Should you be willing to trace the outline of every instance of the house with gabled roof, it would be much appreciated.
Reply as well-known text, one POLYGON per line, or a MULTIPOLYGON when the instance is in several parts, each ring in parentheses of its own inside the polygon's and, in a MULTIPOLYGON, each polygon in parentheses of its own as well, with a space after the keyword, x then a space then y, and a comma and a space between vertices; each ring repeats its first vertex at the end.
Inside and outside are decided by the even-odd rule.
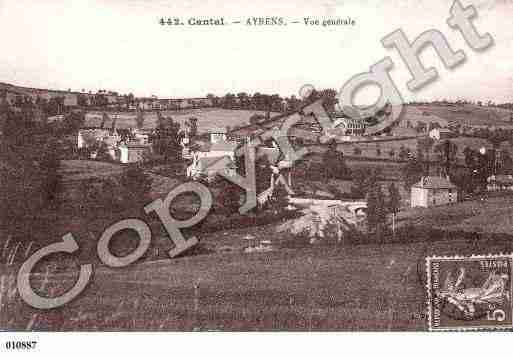
POLYGON ((236 174, 236 166, 234 161, 228 156, 217 156, 213 157, 203 157, 196 160, 192 165, 187 168, 187 176, 193 178, 198 178, 203 176, 212 179, 217 175, 224 174, 222 175, 232 176, 236 174))
POLYGON ((420 181, 411 187, 411 207, 428 207, 453 203, 457 202, 458 194, 457 186, 452 183, 448 178, 433 176, 423 176, 420 181))
POLYGON ((151 144, 147 143, 142 143, 138 141, 130 141, 126 142, 123 142, 119 145, 120 157, 119 159, 121 163, 127 164, 128 163, 133 163, 142 162, 146 160, 147 156, 152 153, 152 148, 151 144))
POLYGON ((489 176, 487 179, 487 190, 490 191, 513 191, 513 175, 511 174, 496 174, 489 176))
POLYGON ((236 150, 239 144, 235 141, 217 141, 219 142, 211 143, 205 142, 197 144, 197 148, 193 151, 191 156, 192 160, 192 164, 187 169, 187 176, 194 178, 203 175, 208 177, 216 173, 209 166, 214 164, 213 168, 227 173, 234 173, 236 150), (226 171, 218 166, 223 166, 224 163, 226 167, 226 171))

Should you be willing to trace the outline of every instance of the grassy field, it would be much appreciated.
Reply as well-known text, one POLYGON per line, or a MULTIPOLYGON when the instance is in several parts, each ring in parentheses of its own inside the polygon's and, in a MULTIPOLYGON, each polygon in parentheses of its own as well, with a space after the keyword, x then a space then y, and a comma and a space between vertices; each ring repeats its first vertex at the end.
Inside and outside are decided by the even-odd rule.
MULTIPOLYGON (((219 127, 224 128, 227 126, 233 127, 248 124, 250 117, 254 114, 266 114, 262 111, 235 110, 212 108, 199 109, 176 111, 161 111, 162 115, 171 117, 183 126, 190 117, 194 117, 198 119, 198 131, 202 133, 206 132, 211 128, 219 127)), ((122 113, 119 117, 116 123, 116 127, 123 128, 136 127, 136 113, 122 113)), ((157 124, 157 112, 144 112, 143 128, 155 128, 157 124)), ((101 122, 101 112, 90 121, 86 121, 86 126, 99 126, 101 122)), ((277 113, 271 113, 272 117, 277 113)), ((112 117, 115 113, 108 115, 112 117)))
POLYGON ((449 205, 427 208, 411 208, 398 214, 398 224, 410 224, 452 230, 460 230, 487 233, 503 233, 508 234, 513 233, 513 195, 498 194, 487 198, 470 200, 449 205))
POLYGON ((123 172, 123 167, 119 164, 107 162, 83 160, 61 160, 60 172, 63 177, 64 182, 80 181, 92 178, 106 178, 114 176, 118 176, 123 172))
POLYGON ((452 106, 432 105, 427 106, 413 106, 418 110, 444 119, 449 122, 453 121, 462 125, 473 126, 480 126, 513 127, 513 123, 509 121, 511 111, 495 107, 489 107, 473 105, 452 106))
MULTIPOLYGON (((323 246, 295 249, 283 249, 272 252, 247 254, 236 251, 192 256, 178 259, 136 264, 123 269, 111 269, 96 265, 93 281, 78 298, 62 308, 45 312, 33 309, 22 303, 13 289, 8 271, 4 278, 4 300, 0 315, 0 329, 14 330, 188 330, 426 330, 425 308, 424 256, 431 253, 443 255, 499 252, 511 249, 508 243, 487 241, 482 244, 464 240, 435 242, 428 243, 381 245, 323 246)), ((33 277, 33 287, 42 289, 41 293, 55 295, 74 282, 77 271, 48 272, 43 269, 33 277)), ((202 238, 204 242, 225 243, 231 239, 229 232, 202 238)), ((268 229, 253 231, 256 237, 265 238, 272 235, 268 229)), ((236 236, 238 243, 246 239, 236 236)))

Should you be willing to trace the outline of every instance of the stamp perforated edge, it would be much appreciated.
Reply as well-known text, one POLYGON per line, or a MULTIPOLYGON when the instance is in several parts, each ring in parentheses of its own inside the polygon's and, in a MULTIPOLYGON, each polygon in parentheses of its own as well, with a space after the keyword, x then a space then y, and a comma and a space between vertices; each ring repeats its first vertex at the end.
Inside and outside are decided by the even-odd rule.
MULTIPOLYGON (((464 331, 503 331, 513 329, 513 319, 511 324, 505 325, 469 327, 465 326, 459 327, 455 327, 433 328, 432 323, 432 317, 433 313, 432 306, 431 279, 431 274, 430 265, 433 260, 462 260, 489 259, 504 257, 509 258, 510 262, 510 268, 513 268, 513 253, 498 253, 494 254, 477 255, 463 256, 458 255, 446 256, 426 256, 426 269, 427 279, 426 283, 427 297, 426 305, 427 305, 428 330, 431 332, 441 332, 464 331)), ((513 277, 510 280, 510 294, 513 294, 513 277)), ((512 306, 512 314, 513 312, 513 295, 511 302, 512 306)))

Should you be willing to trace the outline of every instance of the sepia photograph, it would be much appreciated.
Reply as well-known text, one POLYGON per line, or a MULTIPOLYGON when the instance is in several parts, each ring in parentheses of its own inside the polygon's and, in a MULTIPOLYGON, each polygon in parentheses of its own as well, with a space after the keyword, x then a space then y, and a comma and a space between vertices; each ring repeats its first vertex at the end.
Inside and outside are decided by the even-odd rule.
POLYGON ((513 328, 513 45, 511 0, 283 0, 255 2, 228 0, 0 0, 0 344, 2 353, 38 351, 38 339, 16 339, 8 334, 121 333, 259 332, 358 333, 459 332, 511 332, 513 328))

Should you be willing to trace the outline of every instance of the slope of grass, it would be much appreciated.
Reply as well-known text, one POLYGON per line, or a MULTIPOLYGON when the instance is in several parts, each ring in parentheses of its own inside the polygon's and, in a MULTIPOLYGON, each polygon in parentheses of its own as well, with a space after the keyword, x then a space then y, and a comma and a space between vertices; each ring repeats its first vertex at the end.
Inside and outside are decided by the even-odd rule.
MULTIPOLYGON (((96 268, 93 281, 76 300, 59 309, 48 311, 35 310, 24 304, 14 294, 1 310, 1 329, 70 330, 426 330, 425 309, 424 257, 428 254, 450 255, 454 254, 467 255, 511 250, 506 243, 494 242, 474 243, 464 240, 442 242, 384 245, 316 246, 299 249, 283 249, 275 252, 244 254, 238 252, 203 255, 135 265, 121 269, 96 268)), ((72 284, 76 277, 76 270, 51 274, 42 269, 40 274, 34 276, 33 285, 44 293, 56 294, 72 284)), ((218 234, 213 240, 222 239, 218 234)))
POLYGON ((413 208, 400 212, 398 216, 399 223, 405 224, 409 224, 453 230, 460 230, 477 232, 496 233, 503 233, 508 234, 513 233, 513 196, 506 194, 501 194, 481 199, 479 198, 449 205, 439 206, 428 208, 413 208))
POLYGON ((512 127, 513 123, 509 121, 510 115, 510 111, 508 110, 494 107, 490 107, 471 105, 454 106, 438 105, 431 105, 427 106, 413 106, 419 110, 442 118, 449 122, 453 121, 462 125, 475 126, 487 126, 508 127, 512 127))
MULTIPOLYGON (((176 111, 167 110, 160 113, 164 116, 171 117, 183 126, 189 118, 194 117, 198 119, 198 132, 203 133, 207 132, 211 128, 224 128, 228 126, 232 127, 245 125, 249 124, 250 117, 254 114, 258 114, 265 115, 264 111, 242 110, 236 110, 213 108, 207 108, 203 109, 195 109, 176 111)), ((123 112, 117 114, 116 126, 119 128, 136 128, 136 112, 123 112)), ((143 127, 149 129, 157 127, 157 112, 145 112, 143 115, 144 118, 143 127)), ((101 112, 92 111, 98 115, 86 122, 85 126, 100 126, 102 119, 101 112)), ((116 113, 109 113, 112 118, 116 113)), ((110 127, 110 122, 107 122, 106 127, 110 127)), ((271 113, 272 117, 277 113, 271 113)))

